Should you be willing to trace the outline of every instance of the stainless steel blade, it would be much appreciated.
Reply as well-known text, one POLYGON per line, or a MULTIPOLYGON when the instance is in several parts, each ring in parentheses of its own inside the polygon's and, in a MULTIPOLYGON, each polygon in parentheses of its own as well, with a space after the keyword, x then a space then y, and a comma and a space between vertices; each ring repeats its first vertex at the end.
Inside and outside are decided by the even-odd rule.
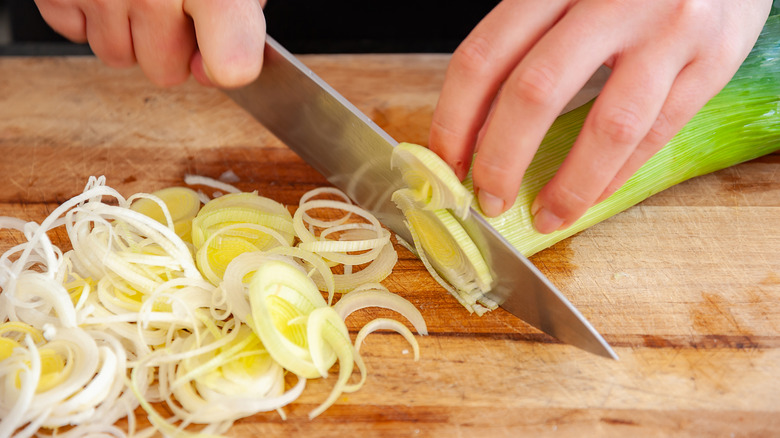
POLYGON ((524 256, 510 244, 481 216, 472 209, 469 218, 461 223, 468 234, 474 241, 490 267, 494 280, 488 297, 498 303, 504 309, 531 325, 559 340, 595 354, 618 360, 618 357, 611 347, 587 320, 551 282, 524 256))
MULTIPOLYGON (((391 194, 403 185, 400 173, 390 168, 390 155, 397 142, 360 111, 269 36, 265 47, 263 70, 258 79, 244 88, 224 91, 296 153, 362 207, 372 212, 382 223, 409 243, 411 239, 402 214, 391 201, 391 194)), ((562 341, 599 355, 618 358, 601 336, 556 288, 524 257, 501 236, 475 211, 463 224, 487 260, 496 280, 491 295, 502 307, 530 324, 562 341)))
POLYGON ((403 185, 399 172, 390 167, 391 152, 397 142, 381 129, 376 124, 269 36, 265 48, 262 73, 256 81, 242 88, 224 91, 303 159, 359 205, 373 213, 380 222, 410 242, 411 237, 403 222, 403 217, 390 198, 393 192, 403 185))

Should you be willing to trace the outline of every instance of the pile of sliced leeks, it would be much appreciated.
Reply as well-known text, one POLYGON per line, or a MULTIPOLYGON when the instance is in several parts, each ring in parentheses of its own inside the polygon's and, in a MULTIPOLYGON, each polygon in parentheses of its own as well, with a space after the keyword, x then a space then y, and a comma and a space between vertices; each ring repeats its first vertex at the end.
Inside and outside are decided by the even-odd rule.
MULTIPOLYGON (((338 361, 338 376, 330 393, 309 415, 313 418, 333 404, 341 393, 357 391, 366 379, 366 368, 358 350, 364 337, 375 330, 395 330, 404 336, 413 347, 415 361, 419 356, 417 341, 405 324, 393 319, 379 318, 362 327, 353 344, 344 321, 351 312, 371 305, 389 308, 404 316, 420 335, 428 332, 420 312, 409 302, 378 283, 390 273, 397 259, 389 234, 372 215, 351 204, 345 195, 332 189, 318 189, 304 195, 293 216, 285 206, 255 193, 241 193, 230 185, 214 184, 229 193, 209 200, 189 188, 176 187, 125 198, 99 178, 91 178, 81 194, 62 204, 40 223, 0 216, 0 228, 16 230, 20 242, 0 257, 0 436, 149 436, 159 432, 167 436, 224 434, 237 419, 275 409, 284 418, 283 408, 300 396, 308 379, 327 377, 329 369, 338 361), (73 250, 63 251, 50 240, 49 231, 64 227, 73 250), (140 428, 133 413, 141 405, 153 427, 140 428), (114 423, 127 416, 127 430, 120 430, 114 423), (356 365, 361 378, 350 379, 356 365), (336 293, 341 298, 331 306, 336 293)), ((194 178, 194 184, 210 183, 202 178, 194 178)))

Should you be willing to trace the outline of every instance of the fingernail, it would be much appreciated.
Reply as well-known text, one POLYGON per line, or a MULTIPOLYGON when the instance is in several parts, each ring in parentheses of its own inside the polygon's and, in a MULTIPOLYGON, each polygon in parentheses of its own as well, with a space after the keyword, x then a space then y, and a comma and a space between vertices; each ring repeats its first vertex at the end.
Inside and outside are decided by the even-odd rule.
POLYGON ((534 226, 540 233, 547 234, 551 233, 561 228, 565 221, 547 209, 542 207, 543 208, 537 208, 537 212, 534 215, 534 226))
POLYGON ((538 198, 535 198, 532 204, 531 209, 531 215, 534 216, 535 216, 541 207, 541 203, 538 200, 538 198))
POLYGON ((505 204, 503 200, 485 191, 479 190, 478 195, 479 204, 482 211, 489 217, 494 217, 499 215, 504 212, 504 206, 505 204))

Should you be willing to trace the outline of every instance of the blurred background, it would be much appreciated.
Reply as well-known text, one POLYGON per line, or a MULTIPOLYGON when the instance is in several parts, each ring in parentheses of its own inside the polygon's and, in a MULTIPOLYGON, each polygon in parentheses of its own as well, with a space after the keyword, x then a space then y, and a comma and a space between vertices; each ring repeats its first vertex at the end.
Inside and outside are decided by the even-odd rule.
MULTIPOLYGON (((385 2, 366 0, 334 1, 290 0, 269 0, 265 10, 268 33, 294 53, 447 53, 452 52, 473 27, 497 4, 498 0, 451 0, 447 1, 399 0, 385 2)), ((0 0, 0 56, 29 56, 92 55, 88 45, 71 43, 57 34, 44 22, 32 0, 0 0)))

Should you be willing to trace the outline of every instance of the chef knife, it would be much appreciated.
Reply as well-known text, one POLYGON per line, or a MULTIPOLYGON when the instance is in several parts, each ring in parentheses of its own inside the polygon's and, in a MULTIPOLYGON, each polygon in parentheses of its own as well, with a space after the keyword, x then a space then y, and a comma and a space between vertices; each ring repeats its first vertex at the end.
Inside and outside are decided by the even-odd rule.
MULTIPOLYGON (((272 38, 268 37, 265 45, 263 69, 257 80, 244 87, 225 91, 227 95, 246 110, 298 155, 326 177, 328 181, 345 192, 355 203, 373 213, 380 222, 408 242, 412 241, 402 213, 391 200, 392 193, 403 186, 401 174, 390 166, 391 153, 397 142, 272 38)), ((510 244, 474 209, 462 224, 485 258, 495 279, 488 296, 506 310, 531 325, 561 341, 602 356, 617 359, 617 355, 586 319, 536 267, 510 244)))

